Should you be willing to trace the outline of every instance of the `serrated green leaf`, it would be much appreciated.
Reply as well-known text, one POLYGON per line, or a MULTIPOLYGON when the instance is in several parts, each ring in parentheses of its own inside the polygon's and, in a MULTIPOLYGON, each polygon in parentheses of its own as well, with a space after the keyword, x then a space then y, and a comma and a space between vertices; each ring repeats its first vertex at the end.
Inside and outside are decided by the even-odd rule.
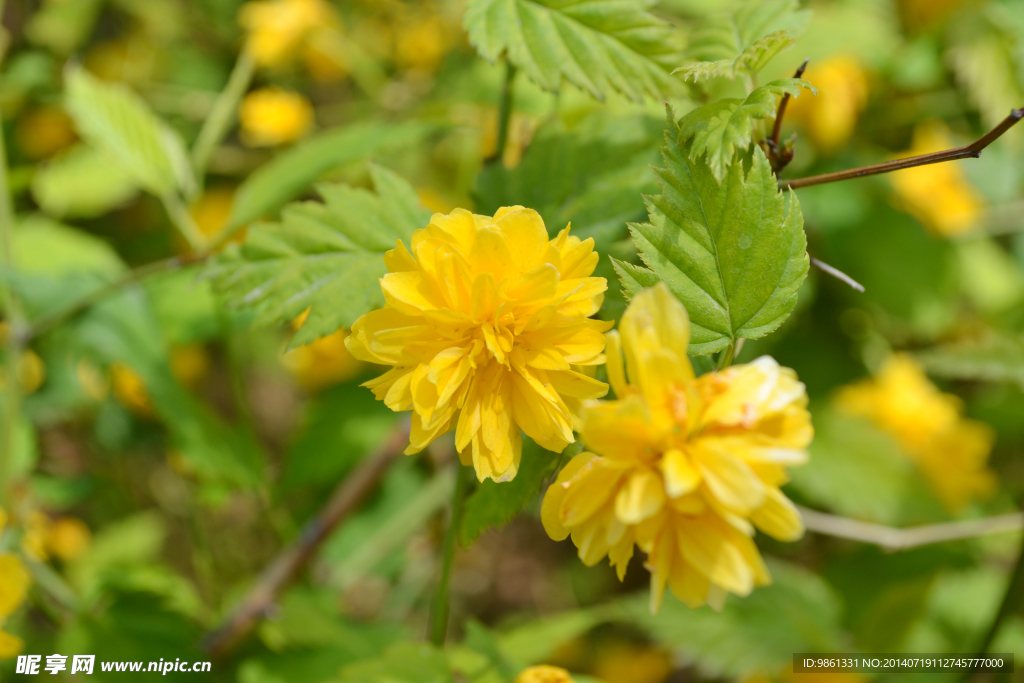
POLYGON ((555 470, 560 462, 566 462, 582 449, 579 444, 570 444, 559 457, 544 450, 524 434, 523 445, 525 456, 516 477, 512 481, 499 483, 486 479, 466 500, 459 533, 461 545, 466 546, 491 527, 499 528, 508 522, 534 500, 540 492, 542 484, 555 470))
POLYGON ((78 145, 43 165, 35 174, 31 188, 33 197, 42 209, 52 216, 59 218, 71 217, 90 218, 101 216, 130 199, 138 193, 139 187, 133 176, 105 155, 86 145, 78 145))
POLYGON ((644 97, 667 98, 682 92, 682 84, 668 73, 679 60, 679 51, 673 43, 671 27, 646 10, 654 4, 653 0, 469 0, 463 22, 471 43, 492 64, 504 53, 509 61, 543 89, 557 92, 564 79, 602 102, 610 91, 616 91, 635 101, 641 101, 644 97))
POLYGON ((373 153, 406 145, 418 141, 434 127, 418 124, 390 124, 370 121, 358 123, 310 137, 253 172, 241 185, 236 195, 227 227, 232 229, 271 214, 298 196, 327 171, 342 165, 367 158, 373 153))
POLYGON ((73 119, 79 133, 88 143, 114 160, 144 188, 160 197, 177 190, 189 193, 194 185, 186 153, 178 136, 153 113, 145 102, 124 85, 106 83, 95 78, 80 67, 69 67, 65 74, 66 86, 66 108, 73 119))
POLYGON ((992 335, 984 339, 971 342, 934 348, 915 354, 930 374, 950 379, 1016 383, 1024 389, 1024 340, 1017 336, 1003 335, 992 335))
POLYGON ((384 303, 378 279, 386 273, 382 255, 400 240, 408 242, 414 231, 427 225, 431 213, 422 207, 413 188, 396 174, 381 167, 370 166, 376 193, 340 184, 323 184, 317 189, 325 201, 294 203, 283 210, 281 222, 257 224, 250 229, 243 245, 229 248, 210 270, 216 288, 223 294, 229 306, 251 309, 257 313, 257 324, 285 323, 310 307, 307 319, 290 344, 301 345, 354 323, 358 317, 384 303))
POLYGON ((729 98, 696 108, 683 117, 679 123, 679 143, 693 139, 690 152, 690 160, 696 161, 705 156, 715 178, 720 182, 737 151, 745 151, 753 141, 752 137, 756 120, 773 119, 777 109, 777 97, 787 94, 798 98, 803 87, 818 93, 809 82, 801 79, 779 79, 753 90, 745 100, 729 98))
POLYGON ((666 132, 665 167, 655 170, 663 194, 647 197, 650 222, 630 225, 633 240, 647 269, 619 261, 613 263, 629 296, 663 280, 686 307, 691 319, 690 354, 699 355, 719 351, 741 338, 758 339, 778 328, 794 308, 798 290, 807 274, 808 262, 802 216, 795 193, 781 194, 764 153, 755 145, 750 171, 745 177, 741 163, 731 166, 719 186, 708 165, 691 160, 692 142, 677 145, 678 128, 666 132))
POLYGON ((799 11, 797 0, 748 0, 735 10, 711 17, 694 32, 685 55, 692 62, 673 71, 683 75, 684 80, 692 78, 694 82, 717 77, 735 78, 742 73, 749 75, 756 74, 776 55, 794 43, 793 38, 801 33, 809 19, 809 11, 799 11))

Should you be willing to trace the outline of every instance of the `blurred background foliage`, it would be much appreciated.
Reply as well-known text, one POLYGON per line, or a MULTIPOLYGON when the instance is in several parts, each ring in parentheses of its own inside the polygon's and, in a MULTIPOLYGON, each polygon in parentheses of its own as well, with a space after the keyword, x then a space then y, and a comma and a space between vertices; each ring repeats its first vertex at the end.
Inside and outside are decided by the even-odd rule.
MULTIPOLYGON (((356 192, 389 206, 409 182, 415 216, 464 206, 484 214, 520 203, 540 211, 549 228, 594 238, 611 288, 601 316, 617 319, 625 304, 607 255, 638 263, 625 223, 647 219, 642 194, 653 193, 666 117, 658 96, 634 102, 608 88, 602 101, 568 84, 548 93, 521 70, 514 77, 507 143, 497 161, 503 65, 479 57, 466 40, 461 0, 331 0, 299 42, 257 32, 259 7, 234 0, 7 0, 0 108, 17 220, 3 286, 16 293, 27 319, 38 322, 142 265, 195 253, 195 244, 278 213, 286 202, 356 192), (209 151, 208 174, 196 179, 174 156, 197 138, 235 67, 246 28, 253 30, 253 77, 228 137, 209 151), (131 160, 105 132, 102 111, 118 111, 162 154, 131 160), (197 234, 181 236, 173 211, 186 211, 197 234)), ((251 327, 255 313, 223 305, 226 295, 193 265, 148 276, 30 339, 15 364, 22 400, 3 390, 8 464, 0 560, 0 673, 11 675, 15 653, 89 653, 111 660, 206 659, 198 645, 347 474, 393 430, 397 417, 357 384, 375 374, 344 349, 346 312, 307 320, 300 300, 251 327)), ((625 683, 702 680, 793 681, 789 659, 799 651, 967 652, 978 645, 1001 602, 1021 540, 1015 533, 894 552, 810 533, 794 545, 758 539, 776 582, 715 612, 667 601, 657 617, 647 613, 646 575, 637 563, 620 585, 609 567, 584 568, 569 545, 550 542, 537 519, 539 485, 554 469, 534 472, 506 494, 527 511, 514 519, 473 497, 454 574, 452 643, 443 654, 422 644, 453 479, 451 442, 394 465, 372 497, 332 535, 308 570, 238 650, 215 664, 209 678, 254 683, 293 681, 451 681, 510 681, 525 665, 548 661, 573 671, 577 681, 625 683)), ((777 334, 743 345, 741 362, 768 352, 807 383, 817 433, 810 464, 797 470, 786 492, 805 506, 896 527, 1013 512, 1024 490, 1024 128, 1019 126, 975 159, 800 190, 810 253, 864 284, 864 294, 813 270, 794 313, 777 334)), ((808 57, 806 77, 820 92, 791 101, 782 134, 797 133, 790 179, 966 144, 1024 104, 1024 4, 1018 0, 821 0, 805 4, 795 45, 766 66, 761 81, 787 77, 808 57)), ((652 8, 682 50, 704 18, 726 6, 717 0, 665 0, 652 8)), ((677 81, 670 100, 678 116, 710 98, 743 95, 742 81, 677 81)), ((1024 619, 1014 610, 991 649, 1024 656, 1024 619)), ((309 218, 293 207, 284 213, 284 226, 309 218)))

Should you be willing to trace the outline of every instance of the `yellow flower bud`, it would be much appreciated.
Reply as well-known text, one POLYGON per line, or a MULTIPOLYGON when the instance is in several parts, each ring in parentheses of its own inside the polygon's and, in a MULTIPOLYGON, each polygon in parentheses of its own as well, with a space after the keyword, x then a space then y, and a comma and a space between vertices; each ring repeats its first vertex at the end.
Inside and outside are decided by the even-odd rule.
POLYGON ((569 672, 559 667, 544 665, 530 667, 522 671, 516 678, 515 683, 573 683, 573 680, 569 672))
POLYGON ((314 115, 313 108, 309 101, 300 94, 277 88, 265 88, 248 94, 241 103, 239 111, 243 141, 250 146, 273 146, 293 142, 307 133, 313 124, 314 115))
POLYGON ((172 373, 179 383, 186 387, 192 388, 196 387, 209 371, 210 363, 210 355, 202 344, 188 344, 172 347, 170 353, 170 365, 172 373))
POLYGON ((13 658, 20 654, 24 648, 24 641, 20 638, 1 629, 0 630, 0 660, 13 658))
POLYGON ((49 551, 56 557, 64 561, 72 560, 84 554, 88 549, 91 543, 91 533, 86 525, 79 519, 72 517, 61 517, 54 521, 49 527, 46 539, 46 545, 49 551))
POLYGON ((71 119, 59 106, 46 105, 34 109, 23 115, 18 122, 15 129, 15 140, 26 156, 34 160, 47 158, 71 145, 77 138, 71 119))
POLYGON ((110 365, 112 387, 114 395, 122 404, 134 413, 142 417, 152 417, 155 413, 153 404, 146 387, 144 379, 132 368, 123 362, 115 362, 110 365))

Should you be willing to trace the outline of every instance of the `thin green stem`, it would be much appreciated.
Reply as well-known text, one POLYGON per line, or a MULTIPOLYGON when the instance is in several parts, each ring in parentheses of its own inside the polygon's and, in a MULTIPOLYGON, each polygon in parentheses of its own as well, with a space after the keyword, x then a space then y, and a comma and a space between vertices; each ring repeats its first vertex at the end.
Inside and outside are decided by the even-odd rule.
POLYGON ((511 116, 513 108, 513 86, 516 70, 510 61, 506 61, 506 73, 502 88, 499 106, 497 141, 495 153, 491 160, 496 160, 500 162, 503 158, 508 141, 511 116))
POLYGON ((245 48, 240 53, 225 88, 218 96, 194 144, 192 152, 192 163, 197 177, 201 183, 210 159, 214 150, 224 138, 235 119, 238 105, 251 84, 255 69, 255 61, 249 50, 245 48))
POLYGON ((456 462, 456 481, 454 486, 447 530, 443 541, 442 554, 441 574, 431 611, 430 630, 430 639, 433 644, 439 647, 443 645, 446 638, 450 608, 449 594, 454 557, 457 547, 463 507, 470 476, 473 472, 473 468, 464 466, 456 462))
POLYGON ((724 369, 730 366, 733 360, 736 347, 736 344, 730 343, 726 349, 722 353, 719 359, 717 367, 718 371, 724 369))

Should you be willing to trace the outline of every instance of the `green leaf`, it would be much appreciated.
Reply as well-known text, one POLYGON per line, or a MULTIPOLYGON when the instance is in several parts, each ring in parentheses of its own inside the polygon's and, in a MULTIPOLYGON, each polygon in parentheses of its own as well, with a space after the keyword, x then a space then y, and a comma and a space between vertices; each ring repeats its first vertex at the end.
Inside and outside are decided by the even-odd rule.
POLYGON ((733 80, 740 74, 755 75, 776 55, 794 43, 793 37, 800 34, 809 20, 809 11, 798 11, 798 0, 748 0, 733 11, 711 17, 694 32, 685 55, 694 62, 673 71, 683 75, 684 80, 691 78, 696 82, 703 78, 725 77, 733 80))
POLYGON ((152 112, 144 101, 124 85, 102 82, 77 65, 66 70, 66 108, 73 119, 80 135, 91 145, 119 163, 142 187, 159 196, 165 196, 177 189, 188 194, 195 185, 186 153, 178 136, 152 112))
POLYGON ((668 73, 679 60, 679 51, 672 41, 672 28, 646 10, 654 4, 653 0, 469 0, 463 22, 471 43, 487 61, 494 63, 504 54, 511 64, 525 72, 529 78, 545 90, 558 91, 564 79, 602 102, 610 91, 617 91, 636 102, 646 97, 665 98, 682 93, 682 84, 668 73))
POLYGON ((962 380, 978 380, 996 382, 1010 382, 1024 388, 1024 341, 1020 337, 1001 334, 993 334, 984 339, 933 348, 918 353, 917 356, 929 373, 944 378, 962 380))
POLYGON ((742 164, 731 165, 720 186, 706 164, 692 161, 692 143, 676 144, 678 130, 666 132, 665 168, 655 170, 663 194, 646 198, 651 221, 629 226, 645 268, 615 260, 614 265, 629 296, 663 280, 686 307, 691 319, 690 354, 699 355, 719 351, 741 338, 758 339, 778 328, 796 306, 797 292, 807 274, 808 262, 802 216, 795 193, 782 194, 762 150, 755 145, 750 172, 744 177, 742 164))
POLYGON ((696 108, 683 117, 679 123, 679 142, 683 143, 692 138, 693 142, 690 151, 690 159, 695 162, 705 156, 716 180, 721 182, 727 167, 732 164, 736 151, 745 152, 753 141, 755 120, 774 119, 778 106, 777 96, 790 95, 797 98, 804 87, 817 94, 816 89, 807 81, 800 79, 779 79, 753 90, 745 100, 729 98, 696 108))
POLYGON ((419 140, 433 128, 420 124, 388 124, 370 121, 363 122, 332 130, 310 137, 293 148, 278 155, 272 160, 252 173, 241 185, 236 195, 227 227, 233 229, 277 211, 287 202, 296 198, 325 173, 341 165, 364 159, 377 152, 411 144, 419 140))
MULTIPOLYGON (((94 274, 108 280, 124 272, 127 268, 113 248, 106 242, 86 232, 64 225, 40 215, 25 217, 14 230, 13 241, 14 259, 19 271, 52 279, 71 274, 94 274)), ((76 294, 83 294, 79 289, 76 294)))
POLYGON ((287 206, 279 223, 263 223, 252 226, 242 247, 231 247, 210 271, 215 285, 230 306, 256 310, 258 324, 284 323, 311 307, 307 320, 291 341, 292 346, 303 344, 352 324, 362 314, 384 304, 378 279, 386 273, 382 255, 400 240, 408 241, 415 230, 426 226, 431 213, 422 207, 413 188, 395 173, 372 165, 371 174, 377 193, 342 185, 323 185, 318 188, 326 203, 304 202, 287 206))
POLYGON ((539 447, 530 437, 524 437, 523 444, 524 453, 519 473, 511 482, 497 483, 491 480, 483 481, 466 500, 460 531, 460 541, 465 547, 491 527, 502 527, 534 500, 540 492, 542 484, 556 469, 560 462, 566 462, 583 448, 577 442, 567 447, 559 457, 539 447))
POLYGON ((499 164, 488 165, 479 175, 474 193, 478 212, 490 215, 502 206, 525 205, 541 213, 550 234, 555 235, 572 221, 572 234, 584 239, 594 237, 596 251, 604 254, 613 242, 624 238, 626 222, 643 219, 645 212, 641 193, 657 191, 657 186, 650 173, 650 166, 658 161, 658 147, 663 136, 664 120, 649 116, 609 116, 603 112, 589 117, 569 131, 557 121, 542 128, 535 137, 519 165, 510 170, 499 164))
POLYGON ((57 218, 75 217, 80 218, 93 218, 101 216, 135 196, 140 189, 133 176, 107 156, 86 145, 78 145, 41 166, 34 176, 31 188, 33 197, 43 210, 57 218))
POLYGON ((866 420, 847 416, 825 407, 814 407, 815 438, 810 447, 811 458, 806 465, 791 470, 792 480, 789 486, 810 503, 849 517, 886 524, 896 524, 944 517, 943 511, 926 486, 914 464, 891 437, 866 420))
POLYGON ((344 668, 340 672, 339 683, 451 683, 453 678, 445 657, 441 651, 427 644, 407 642, 402 642, 388 649, 381 658, 355 664, 344 668))

